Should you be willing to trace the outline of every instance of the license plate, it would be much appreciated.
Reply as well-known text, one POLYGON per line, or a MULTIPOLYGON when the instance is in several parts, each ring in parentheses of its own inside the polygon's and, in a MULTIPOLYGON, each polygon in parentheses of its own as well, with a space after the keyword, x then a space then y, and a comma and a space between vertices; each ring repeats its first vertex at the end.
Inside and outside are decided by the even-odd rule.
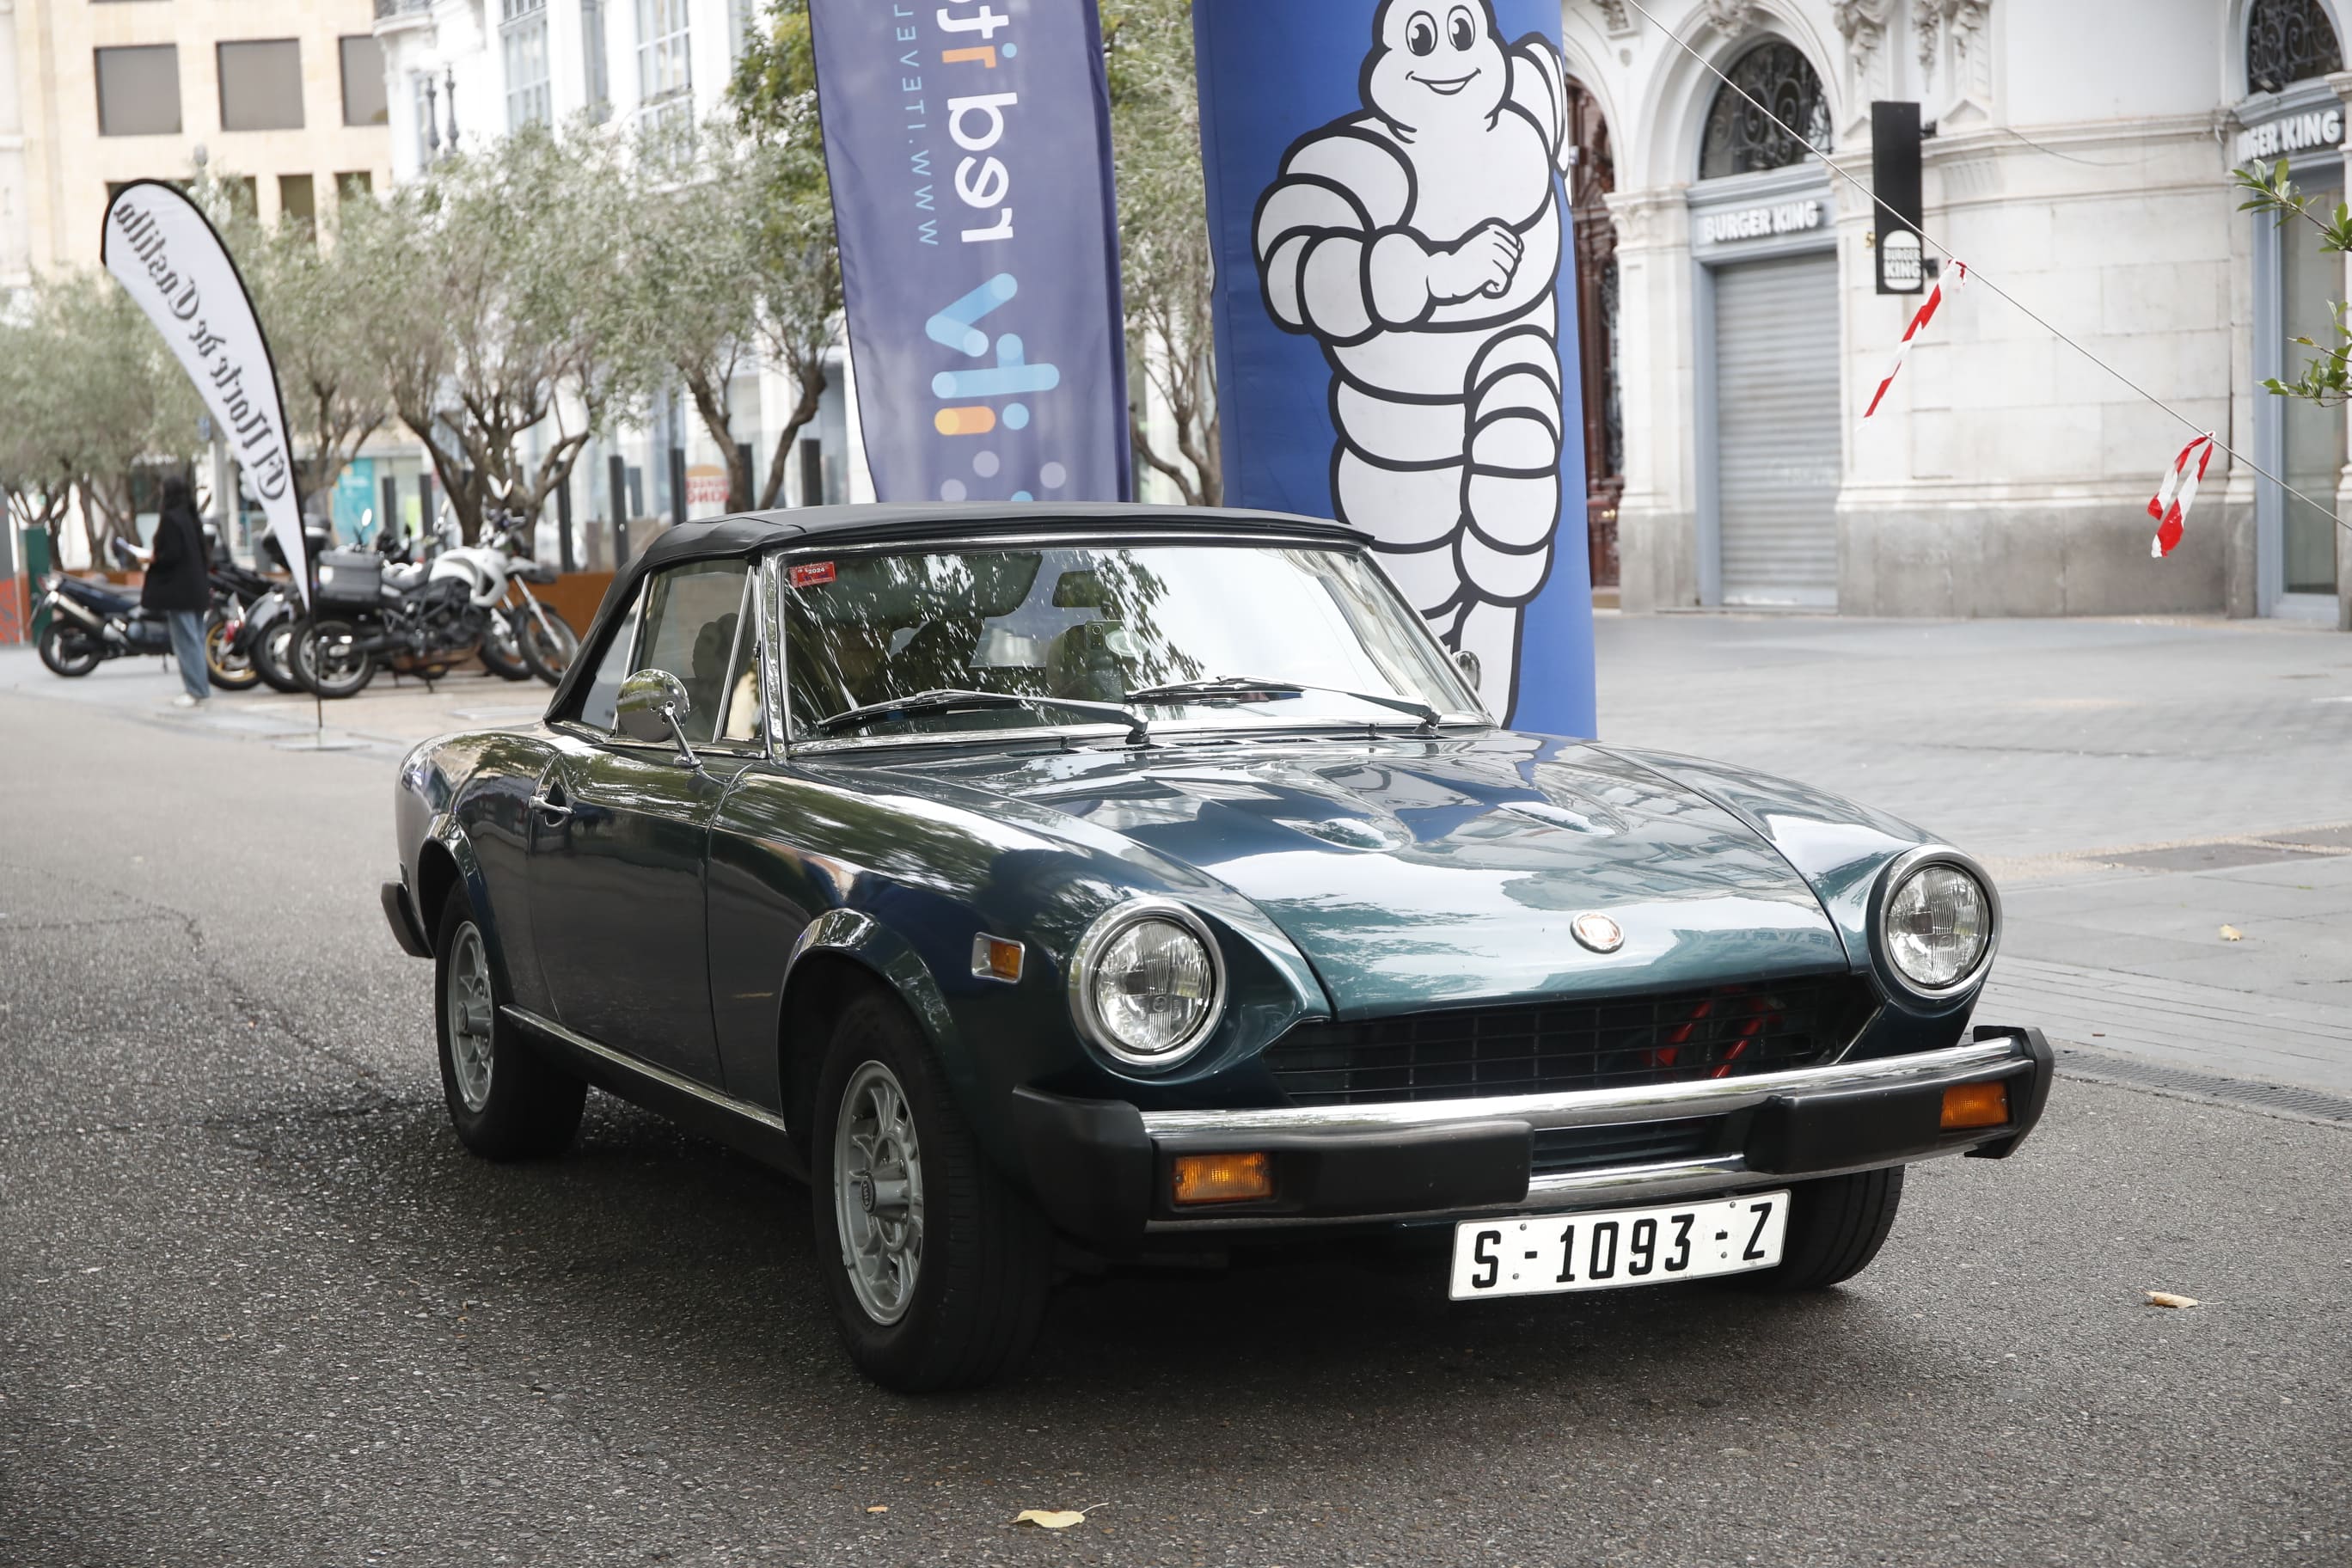
POLYGON ((1457 1226, 1451 1273, 1451 1299, 1461 1300, 1609 1289, 1765 1269, 1780 1262, 1790 1194, 1782 1191, 1695 1204, 1464 1222, 1457 1226))

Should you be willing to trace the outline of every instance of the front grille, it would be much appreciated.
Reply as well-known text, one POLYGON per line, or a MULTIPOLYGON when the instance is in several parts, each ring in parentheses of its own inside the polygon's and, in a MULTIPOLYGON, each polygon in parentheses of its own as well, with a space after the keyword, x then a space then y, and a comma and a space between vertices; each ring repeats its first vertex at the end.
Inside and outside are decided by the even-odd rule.
POLYGON ((1806 1067, 1827 1061, 1859 1032, 1874 1005, 1865 978, 1838 975, 1645 995, 1438 1010, 1356 1022, 1315 1022, 1294 1028, 1269 1047, 1264 1059, 1292 1103, 1306 1107, 1505 1096, 1699 1080, 1806 1067))
POLYGON ((1532 1174, 1559 1173, 1612 1166, 1651 1164, 1695 1157, 1711 1152, 1721 1134, 1725 1118, 1719 1116, 1647 1123, 1538 1130, 1531 1134, 1530 1170, 1532 1174))

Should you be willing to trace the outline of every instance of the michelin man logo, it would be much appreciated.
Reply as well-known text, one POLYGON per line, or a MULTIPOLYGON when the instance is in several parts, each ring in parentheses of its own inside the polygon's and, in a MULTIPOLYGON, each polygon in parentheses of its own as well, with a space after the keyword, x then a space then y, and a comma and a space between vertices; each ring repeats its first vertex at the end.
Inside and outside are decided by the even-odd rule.
POLYGON ((1563 227, 1553 176, 1568 145, 1564 70, 1551 44, 1536 35, 1504 47, 1489 0, 1382 0, 1359 80, 1364 109, 1310 132, 1292 145, 1255 212, 1255 243, 1265 307, 1284 330, 1317 338, 1331 367, 1332 499, 1335 515, 1371 534, 1390 573, 1449 646, 1475 656, 1482 699, 1500 717, 1516 699, 1521 616, 1547 579, 1561 507, 1562 399, 1555 292, 1563 227))

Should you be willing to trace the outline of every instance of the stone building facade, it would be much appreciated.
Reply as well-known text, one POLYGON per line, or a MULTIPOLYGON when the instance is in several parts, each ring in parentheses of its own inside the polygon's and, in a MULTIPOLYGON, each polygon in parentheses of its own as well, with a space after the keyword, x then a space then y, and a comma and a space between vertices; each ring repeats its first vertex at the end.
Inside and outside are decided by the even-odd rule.
POLYGON ((285 214, 324 217, 343 190, 380 188, 392 174, 373 0, 143 0, 140 3, 95 3, 91 0, 0 0, 0 297, 27 286, 36 273, 98 266, 101 220, 113 188, 136 178, 186 179, 200 166, 240 184, 265 223, 285 214))
POLYGON ((2300 616, 2352 627, 2352 548, 2330 514, 2347 508, 2346 413, 2284 403, 2258 384, 2299 364, 2294 336, 2326 338, 2327 301, 2347 297, 2345 258, 2320 253, 2309 225, 2283 230, 2238 210, 2230 173, 2242 159, 2288 157, 2305 187, 2339 194, 2344 184, 2345 16, 2337 0, 1565 0, 1565 50, 1587 114, 1575 184, 1580 255, 1601 273, 1582 288, 1590 458, 1598 454, 1590 507, 1596 565, 1612 554, 1627 610, 1777 605, 1894 616, 2215 612, 2300 616), (1866 185, 1873 100, 1915 100, 1931 131, 1924 142, 1924 228, 1977 271, 1946 303, 1875 417, 1859 418, 1919 298, 1876 293, 1870 198, 1724 87, 1708 64, 1732 77, 1866 185), (2161 468, 2201 428, 2245 457, 2215 457, 2180 550, 2152 560, 2147 504, 2161 468))

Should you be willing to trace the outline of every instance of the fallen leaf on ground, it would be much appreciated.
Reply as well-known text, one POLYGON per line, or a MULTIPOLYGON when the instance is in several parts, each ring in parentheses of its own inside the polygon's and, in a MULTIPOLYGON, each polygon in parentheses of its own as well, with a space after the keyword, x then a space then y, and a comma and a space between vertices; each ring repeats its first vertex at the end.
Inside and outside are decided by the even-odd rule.
POLYGON ((870 1505, 865 1510, 870 1514, 881 1514, 889 1511, 888 1505, 870 1505))
POLYGON ((2158 1290, 2147 1290, 2146 1294, 2150 1304, 2163 1307, 2179 1309, 2192 1308, 2200 1305, 2198 1299, 2174 1293, 2158 1290))
POLYGON ((1016 1517, 1014 1524, 1025 1524, 1054 1531, 1068 1529, 1084 1522, 1087 1517, 1085 1511, 1058 1510, 1024 1510, 1016 1517))
POLYGON ((2233 942, 2243 940, 2242 933, 2231 925, 2224 924, 2220 927, 2220 936, 2222 941, 2233 942))

